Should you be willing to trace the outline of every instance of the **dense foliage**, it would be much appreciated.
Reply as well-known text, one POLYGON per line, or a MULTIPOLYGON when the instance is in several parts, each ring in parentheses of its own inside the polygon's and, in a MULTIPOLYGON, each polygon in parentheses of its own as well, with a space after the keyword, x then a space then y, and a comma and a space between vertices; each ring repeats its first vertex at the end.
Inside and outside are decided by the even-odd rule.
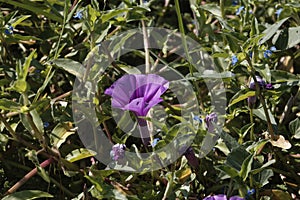
MULTIPOLYGON (((0 0, 0 96, 0 196, 7 200, 16 198, 23 199, 45 198, 61 199, 203 199, 209 196, 223 194, 229 197, 237 196, 247 199, 265 199, 284 200, 300 198, 300 87, 300 3, 296 0, 275 1, 257 0, 210 0, 170 1, 154 0, 137 2, 132 0, 87 1, 29 0, 0 0), (188 133, 186 127, 192 126, 181 117, 181 106, 172 92, 165 87, 161 94, 162 100, 157 98, 156 102, 161 104, 164 122, 144 118, 144 123, 154 124, 158 132, 152 140, 152 147, 130 136, 119 127, 126 126, 126 118, 116 122, 112 119, 111 98, 104 91, 125 74, 133 73, 144 63, 169 65, 182 75, 192 86, 199 103, 199 114, 192 117, 192 122, 198 123, 192 145, 174 162, 155 171, 135 173, 114 170, 96 159, 99 152, 90 151, 79 136, 74 113, 72 95, 76 78, 84 81, 91 70, 94 74, 93 79, 98 85, 91 103, 95 105, 98 127, 115 147, 111 160, 118 161, 124 151, 141 152, 159 149, 175 138, 184 138, 188 133), (89 60, 110 58, 109 53, 105 58, 97 51, 102 41, 117 38, 121 32, 129 33, 121 38, 111 53, 118 53, 124 43, 130 39, 130 29, 143 30, 147 27, 158 27, 173 30, 181 36, 183 47, 186 41, 184 34, 196 41, 213 59, 218 75, 208 72, 204 75, 195 72, 188 60, 173 53, 167 44, 164 49, 138 49, 121 56, 101 72, 103 66, 90 67, 89 60), (221 77, 224 84, 226 107, 222 115, 216 112, 211 100, 212 95, 205 83, 206 79, 216 79, 221 77), (211 150, 204 156, 200 156, 204 137, 208 134, 218 134, 218 139, 211 150), (213 127, 222 121, 221 129, 217 131, 213 127)), ((125 117, 134 119, 134 112, 125 112, 125 117)), ((136 163, 136 169, 141 168, 144 163, 136 163)), ((187 49, 183 48, 186 54, 193 54, 187 49)), ((166 35, 162 40, 168 40, 170 35, 166 35)))

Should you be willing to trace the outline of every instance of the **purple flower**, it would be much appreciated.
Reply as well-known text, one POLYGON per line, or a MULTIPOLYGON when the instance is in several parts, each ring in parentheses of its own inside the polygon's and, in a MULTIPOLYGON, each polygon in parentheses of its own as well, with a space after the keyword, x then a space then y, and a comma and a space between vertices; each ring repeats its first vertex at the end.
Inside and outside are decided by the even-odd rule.
POLYGON ((112 159, 112 160, 117 161, 123 159, 125 155, 125 151, 126 145, 124 144, 116 144, 114 145, 113 146, 111 152, 110 150, 110 155, 112 159))
POLYGON ((218 120, 217 115, 217 114, 213 112, 213 113, 210 114, 205 117, 205 121, 208 132, 213 133, 215 128, 214 129, 214 124, 216 124, 218 120))
POLYGON ((203 199, 204 200, 227 200, 227 199, 226 195, 222 194, 217 194, 219 195, 209 196, 203 199))
POLYGON ((117 108, 124 110, 128 110, 134 112, 138 116, 146 116, 149 110, 153 107, 164 100, 160 96, 167 90, 169 86, 169 82, 160 76, 153 74, 146 74, 148 75, 140 74, 127 74, 122 77, 115 82, 110 88, 106 89, 105 94, 112 96, 112 107, 117 108))
MULTIPOLYGON (((252 108, 256 102, 256 96, 251 96, 247 98, 248 104, 249 107, 252 108)), ((258 84, 260 87, 261 88, 265 88, 266 83, 265 82, 260 76, 255 76, 258 84)), ((256 85, 253 79, 252 79, 249 84, 249 88, 253 90, 256 90, 256 85)))
POLYGON ((231 64, 234 65, 238 62, 238 59, 236 55, 233 55, 231 59, 231 64))
POLYGON ((82 19, 83 15, 82 12, 84 11, 77 11, 73 18, 78 19, 82 19))
POLYGON ((189 147, 184 154, 184 155, 188 161, 189 164, 194 168, 198 168, 199 166, 199 161, 197 157, 196 157, 192 147, 189 147))
POLYGON ((236 15, 240 15, 241 11, 242 12, 244 8, 244 6, 241 6, 237 9, 236 14, 236 15))
POLYGON ((273 85, 271 83, 268 83, 268 85, 267 83, 265 87, 267 90, 274 89, 273 85))
POLYGON ((276 10, 275 15, 276 13, 276 15, 278 19, 280 15, 283 10, 283 8, 278 8, 280 9, 276 10))
MULTIPOLYGON (((259 76, 255 76, 258 84, 259 84, 260 88, 265 88, 266 84, 264 80, 259 76)), ((256 86, 254 80, 253 79, 250 81, 249 88, 255 90, 256 88, 256 86)))

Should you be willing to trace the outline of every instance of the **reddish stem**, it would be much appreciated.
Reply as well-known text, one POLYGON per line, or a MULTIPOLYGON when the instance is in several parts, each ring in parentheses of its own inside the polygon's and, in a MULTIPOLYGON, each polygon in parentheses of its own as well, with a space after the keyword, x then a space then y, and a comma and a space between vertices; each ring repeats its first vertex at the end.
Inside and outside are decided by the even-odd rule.
MULTIPOLYGON (((5 193, 5 195, 8 195, 13 193, 24 184, 32 177, 37 173, 37 168, 32 169, 30 172, 29 172, 20 180, 5 193)), ((46 160, 40 164, 40 167, 43 168, 47 167, 49 165, 55 161, 53 158, 50 158, 46 160)))

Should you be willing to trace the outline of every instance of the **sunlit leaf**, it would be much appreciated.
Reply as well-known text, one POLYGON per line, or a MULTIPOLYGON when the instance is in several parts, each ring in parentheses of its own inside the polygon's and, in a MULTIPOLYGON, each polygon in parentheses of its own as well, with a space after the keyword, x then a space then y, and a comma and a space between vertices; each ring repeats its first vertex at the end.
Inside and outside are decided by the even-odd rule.
POLYGON ((72 152, 67 155, 66 155, 65 159, 70 162, 74 162, 80 160, 90 157, 97 155, 95 154, 97 153, 90 150, 82 148, 74 150, 72 152))
POLYGON ((53 195, 49 194, 49 193, 37 190, 25 190, 17 192, 16 192, 12 194, 6 196, 1 200, 25 200, 23 199, 29 200, 41 198, 53 198, 53 195))
POLYGON ((264 30, 262 34, 264 34, 264 36, 259 42, 259 44, 263 44, 264 43, 272 37, 280 27, 288 18, 285 18, 281 20, 270 26, 266 29, 264 30))

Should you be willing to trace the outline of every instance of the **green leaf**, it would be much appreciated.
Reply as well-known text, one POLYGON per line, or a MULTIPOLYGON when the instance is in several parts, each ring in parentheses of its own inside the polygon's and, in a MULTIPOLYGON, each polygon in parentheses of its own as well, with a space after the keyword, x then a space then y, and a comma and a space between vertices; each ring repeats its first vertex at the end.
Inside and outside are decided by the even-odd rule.
POLYGON ((222 17, 220 7, 218 5, 214 4, 203 4, 205 5, 201 5, 200 8, 202 8, 202 9, 207 11, 216 16, 220 17, 220 18, 222 17))
POLYGON ((73 60, 64 58, 60 58, 52 61, 58 67, 64 70, 77 77, 78 78, 82 78, 84 74, 84 68, 82 64, 73 60))
POLYGON ((273 38, 272 43, 279 47, 281 48, 279 49, 286 49, 291 48, 298 44, 299 44, 300 40, 299 33, 300 35, 300 26, 296 27, 292 27, 288 28, 276 33, 276 34, 273 38))
POLYGON ((83 159, 97 155, 96 154, 96 152, 83 148, 78 149, 72 151, 72 152, 67 155, 65 159, 70 162, 73 162, 83 159))
MULTIPOLYGON (((265 121, 267 121, 265 113, 263 108, 258 108, 260 109, 253 109, 253 114, 260 118, 261 119, 265 121)), ((273 115, 268 108, 268 112, 270 119, 270 120, 273 125, 277 125, 277 124, 273 115)))
POLYGON ((22 79, 18 80, 16 80, 13 85, 12 88, 14 90, 20 93, 23 93, 27 91, 28 89, 28 85, 26 81, 22 79))
POLYGON ((226 164, 227 164, 232 167, 239 171, 241 171, 243 165, 245 160, 251 155, 243 148, 245 147, 240 146, 240 147, 233 149, 231 153, 228 156, 226 160, 226 164))
MULTIPOLYGON (((40 117, 37 111, 36 110, 32 110, 27 114, 30 114, 32 118, 33 122, 37 128, 40 133, 42 134, 44 133, 44 129, 43 122, 40 117)), ((25 128, 31 133, 32 133, 32 128, 30 124, 26 115, 27 113, 25 114, 21 113, 20 116, 21 121, 25 128)))
POLYGON ((23 71, 22 78, 25 82, 28 72, 29 72, 28 70, 30 66, 30 64, 34 55, 36 51, 37 50, 33 50, 28 57, 27 57, 23 66, 23 71))
POLYGON ((19 111, 21 106, 20 104, 14 101, 6 99, 2 98, 4 99, 0 99, 0 109, 10 111, 19 111))
POLYGON ((262 34, 264 34, 264 36, 259 42, 260 45, 264 43, 272 37, 280 27, 288 18, 285 18, 281 20, 270 26, 266 29, 264 30, 262 34))
POLYGON ((110 10, 106 12, 108 13, 103 14, 101 17, 102 23, 104 23, 112 18, 125 12, 127 12, 131 10, 130 8, 122 8, 124 9, 114 10, 110 10))
POLYGON ((23 16, 19 16, 13 19, 13 22, 9 22, 11 23, 11 26, 15 27, 22 22, 28 18, 32 16, 30 15, 21 15, 23 16))
POLYGON ((270 169, 266 169, 264 170, 260 173, 259 174, 259 182, 261 187, 262 187, 270 182, 267 180, 274 175, 273 171, 270 169))
POLYGON ((256 95, 256 91, 242 90, 240 90, 237 94, 233 96, 231 100, 229 105, 227 106, 229 107, 241 101, 246 99, 251 96, 255 96, 256 95))
POLYGON ((58 124, 57 124, 55 128, 52 130, 52 134, 50 136, 51 141, 52 145, 58 148, 66 141, 67 137, 75 133, 74 131, 68 131, 72 128, 72 124, 67 122, 64 123, 58 124))
POLYGON ((12 194, 6 196, 1 200, 25 200, 23 199, 29 200, 41 198, 52 198, 54 197, 50 194, 49 193, 37 190, 25 190, 17 192, 16 192, 12 194))
POLYGON ((272 82, 278 83, 285 82, 290 82, 295 81, 299 82, 300 81, 300 77, 298 77, 298 76, 288 72, 280 70, 271 70, 271 78, 272 82))
POLYGON ((262 171, 267 167, 268 167, 276 162, 276 161, 277 160, 274 159, 270 160, 266 163, 260 167, 251 171, 252 174, 256 174, 261 172, 262 171))
POLYGON ((217 166, 216 168, 221 171, 228 175, 232 178, 239 176, 239 174, 237 170, 229 166, 225 165, 220 165, 222 166, 217 166))
POLYGON ((300 139, 300 119, 298 118, 296 118, 296 119, 290 122, 289 127, 290 130, 293 135, 294 138, 296 139, 300 139))
POLYGON ((218 79, 233 78, 235 76, 232 72, 228 71, 218 73, 214 70, 205 70, 202 74, 200 73, 193 73, 193 76, 190 75, 192 74, 188 74, 187 77, 187 79, 197 79, 201 78, 200 79, 204 78, 208 79, 210 78, 214 79, 218 79))
POLYGON ((62 16, 58 16, 53 14, 51 12, 45 11, 48 10, 50 11, 51 10, 42 4, 37 4, 37 3, 26 0, 24 0, 21 2, 16 1, 12 0, 9 1, 5 0, 0 0, 0 2, 7 3, 11 5, 25 9, 31 12, 33 12, 37 14, 38 15, 42 15, 52 20, 62 23, 63 21, 63 20, 62 16))
POLYGON ((243 179, 245 181, 247 179, 248 175, 251 170, 254 156, 254 154, 250 155, 244 160, 240 171, 240 175, 243 179))

